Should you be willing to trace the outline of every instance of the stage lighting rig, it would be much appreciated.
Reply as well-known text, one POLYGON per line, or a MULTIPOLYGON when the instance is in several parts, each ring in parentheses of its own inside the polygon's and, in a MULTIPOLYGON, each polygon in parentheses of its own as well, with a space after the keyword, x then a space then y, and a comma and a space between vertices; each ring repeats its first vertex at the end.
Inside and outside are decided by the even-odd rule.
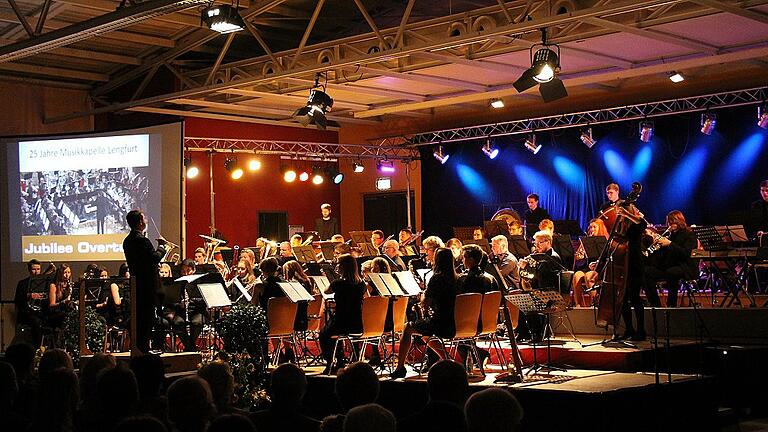
POLYGON ((446 163, 450 156, 449 154, 445 153, 443 147, 440 145, 438 145, 433 152, 433 156, 442 164, 446 163))
POLYGON ((491 144, 491 141, 489 137, 482 148, 483 153, 490 159, 492 160, 496 158, 497 157, 499 153, 499 149, 491 144))
POLYGON ((643 121, 639 123, 639 137, 642 142, 647 143, 652 139, 654 132, 654 123, 651 121, 643 121))
POLYGON ((707 112, 701 114, 701 127, 700 132, 706 135, 711 135, 716 128, 717 118, 716 114, 707 112))
POLYGON ((233 156, 227 156, 224 163, 225 169, 229 172, 232 179, 237 180, 241 178, 244 173, 243 169, 238 166, 237 162, 237 158, 233 156))
POLYGON ((310 124, 315 124, 318 129, 325 130, 329 124, 335 126, 339 125, 335 122, 329 122, 325 116, 331 109, 333 105, 333 100, 325 91, 325 86, 318 83, 322 74, 318 73, 315 78, 315 82, 310 92, 306 106, 300 108, 293 113, 293 117, 297 119, 302 125, 306 126, 310 124))
POLYGON ((286 182, 290 183, 295 181, 297 177, 296 171, 293 169, 289 169, 284 172, 284 176, 283 177, 286 182))
POLYGON ((580 139, 587 147, 591 149, 597 142, 597 140, 593 138, 592 129, 591 127, 581 131, 580 135, 580 139))
POLYGON ((395 171, 394 162, 389 160, 383 159, 385 160, 379 160, 377 163, 377 168, 380 172, 389 173, 394 173, 395 171))
POLYGON ((758 120, 757 124, 760 128, 764 129, 768 129, 768 103, 758 106, 758 120))
POLYGON ((546 29, 542 29, 542 43, 533 45, 530 49, 530 55, 531 67, 522 73, 519 79, 513 83, 514 88, 521 93, 539 84, 539 91, 542 97, 545 102, 551 102, 567 96, 568 94, 562 81, 557 76, 560 71, 560 49, 558 45, 547 43, 547 36, 546 29))
POLYGON ((542 146, 541 144, 537 144, 536 136, 535 133, 531 133, 529 137, 525 140, 524 144, 527 150, 534 154, 535 155, 541 150, 542 146))
POLYGON ((213 5, 213 2, 207 7, 202 10, 201 15, 201 21, 206 24, 209 28, 222 34, 226 34, 236 32, 245 29, 245 23, 238 11, 239 0, 235 6, 226 4, 218 5, 213 5))
POLYGON ((364 172, 364 166, 361 161, 359 162, 353 162, 353 172, 356 173, 360 173, 364 172))
POLYGON ((199 173, 198 167, 193 164, 192 160, 191 155, 185 155, 184 158, 183 164, 186 169, 186 178, 195 178, 199 173))

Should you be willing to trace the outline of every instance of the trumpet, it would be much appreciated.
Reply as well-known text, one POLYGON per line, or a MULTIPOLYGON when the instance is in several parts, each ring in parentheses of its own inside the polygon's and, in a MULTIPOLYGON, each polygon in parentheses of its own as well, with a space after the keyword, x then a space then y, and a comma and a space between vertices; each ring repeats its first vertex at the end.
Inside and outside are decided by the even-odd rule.
POLYGON ((669 227, 661 234, 656 234, 654 235, 652 244, 644 251, 642 252, 644 256, 648 257, 654 253, 661 248, 659 241, 662 238, 667 238, 670 232, 669 227))

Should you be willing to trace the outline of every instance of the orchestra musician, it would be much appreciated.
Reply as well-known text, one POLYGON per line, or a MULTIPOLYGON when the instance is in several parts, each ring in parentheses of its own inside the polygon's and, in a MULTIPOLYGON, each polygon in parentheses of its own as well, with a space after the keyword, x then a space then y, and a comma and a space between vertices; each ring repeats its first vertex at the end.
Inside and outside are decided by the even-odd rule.
POLYGON ((172 270, 169 264, 167 263, 161 263, 159 266, 159 277, 162 278, 168 278, 172 277, 172 270))
MULTIPOLYGON (((434 335, 445 338, 453 337, 456 331, 454 313, 457 289, 457 277, 454 266, 454 259, 451 251, 442 246, 431 252, 431 259, 434 263, 433 270, 434 274, 430 279, 426 289, 422 295, 421 304, 426 313, 419 319, 406 323, 400 341, 397 367, 390 375, 391 379, 404 378, 406 374, 405 362, 412 340, 413 335, 429 336, 434 335)), ((437 340, 432 340, 428 347, 442 359, 444 355, 442 348, 437 340)), ((424 239, 425 245, 432 237, 424 239)))
POLYGON ((130 299, 136 304, 136 348, 146 354, 149 350, 149 344, 155 312, 158 283, 158 272, 157 267, 165 252, 165 239, 157 239, 158 247, 154 247, 149 239, 145 237, 144 232, 147 226, 144 214, 139 210, 131 210, 126 216, 126 221, 132 230, 123 241, 123 247, 127 263, 135 278, 136 283, 135 298, 130 299))
POLYGON ((282 282, 281 275, 281 268, 276 257, 270 257, 263 260, 259 264, 259 268, 261 272, 260 280, 255 284, 252 303, 259 304, 266 314, 268 310, 268 299, 275 297, 283 297, 285 294, 277 283, 282 282))
POLYGON ((668 238, 657 235, 648 229, 647 233, 655 237, 654 243, 659 245, 660 249, 651 255, 645 267, 645 291, 652 306, 656 302, 660 303, 656 291, 656 283, 660 281, 666 281, 668 290, 667 307, 677 307, 677 300, 678 288, 681 280, 695 279, 697 272, 697 264, 691 256, 691 251, 697 247, 697 238, 689 227, 683 214, 678 210, 673 210, 667 215, 666 220, 670 234, 668 238), (656 301, 652 302, 653 297, 656 301))
POLYGON ((510 290, 515 290, 520 288, 520 277, 518 264, 518 260, 508 249, 508 239, 503 235, 497 235, 491 239, 491 248, 501 276, 504 277, 510 290))
POLYGON ((382 246, 385 240, 385 237, 383 231, 379 230, 374 230, 372 233, 371 238, 371 242, 372 244, 376 250, 381 251, 382 246))
POLYGON ((600 206, 600 213, 615 205, 619 201, 620 191, 619 185, 615 183, 610 183, 606 188, 607 201, 600 206))
MULTIPOLYGON (((457 282, 457 294, 476 293, 483 294, 490 292, 499 290, 498 283, 494 277, 483 269, 481 263, 485 261, 484 251, 478 246, 474 244, 470 244, 462 246, 462 259, 465 272, 458 277, 457 282)), ((466 360, 467 346, 461 345, 458 350, 462 358, 466 360)), ((488 351, 483 349, 478 350, 481 359, 490 357, 488 351)), ((478 330, 482 329, 482 323, 478 321, 478 330)))
POLYGON ((318 233, 320 240, 328 240, 336 233, 340 232, 337 219, 332 217, 331 216, 331 206, 328 202, 321 205, 321 218, 317 218, 315 221, 315 229, 318 233))
POLYGON ((482 228, 478 227, 473 230, 473 240, 480 240, 484 238, 484 233, 482 228))
MULTIPOLYGON (((182 341, 186 352, 191 352, 196 350, 196 343, 199 336, 202 332, 205 318, 205 307, 203 303, 198 300, 189 298, 189 292, 190 284, 184 286, 186 302, 175 306, 175 315, 166 317, 169 321, 174 324, 175 329, 183 335, 182 341)), ((180 272, 182 276, 192 275, 196 273, 196 266, 194 261, 189 259, 184 259, 180 266, 180 272)))
POLYGON ((240 259, 244 259, 248 261, 253 272, 256 277, 259 277, 260 272, 257 266, 257 262, 255 258, 255 254, 253 250, 249 248, 243 248, 240 252, 240 259))
POLYGON ((398 236, 398 240, 400 244, 407 244, 413 235, 413 232, 408 228, 405 228, 400 230, 398 236))
MULTIPOLYGON (((531 277, 521 279, 521 285, 529 285, 530 289, 546 291, 553 291, 558 289, 559 281, 559 273, 564 269, 559 255, 552 248, 552 235, 547 231, 539 231, 534 234, 534 249, 532 254, 518 261, 520 271, 525 270, 531 277)), ((520 340, 531 338, 535 342, 543 341, 544 325, 544 318, 538 314, 526 317, 520 311, 518 330, 520 340)))
MULTIPOLYGON (((583 295, 586 289, 593 297, 597 293, 591 289, 599 282, 599 275, 595 270, 596 262, 586 262, 586 255, 582 244, 576 252, 576 263, 575 270, 572 282, 572 293, 575 306, 589 306, 584 304, 583 295)), ((587 231, 587 236, 592 237, 601 236, 607 239, 610 237, 604 222, 600 218, 596 218, 590 221, 587 231)))
POLYGON ((41 264, 37 259, 31 259, 27 264, 28 276, 17 283, 16 289, 14 297, 14 302, 17 316, 16 320, 17 324, 30 326, 33 345, 39 343, 41 335, 41 328, 42 320, 39 311, 35 310, 32 306, 34 302, 42 300, 44 297, 43 293, 34 293, 30 291, 32 277, 41 275, 42 271, 41 264))
POLYGON ((235 285, 235 278, 238 280, 243 287, 249 294, 253 294, 253 288, 257 281, 257 279, 253 272, 253 268, 249 260, 241 257, 235 269, 237 273, 233 279, 226 281, 226 286, 231 299, 235 299, 239 298, 241 294, 235 285))
POLYGON ((550 235, 554 237, 555 233, 555 229, 553 220, 548 219, 544 219, 538 224, 539 231, 545 231, 549 233, 550 235))
POLYGON ((293 251, 291 246, 289 242, 281 242, 279 246, 279 252, 278 261, 281 266, 289 261, 296 260, 295 256, 293 255, 293 251))
POLYGON ((342 244, 345 240, 344 237, 340 234, 335 234, 331 237, 331 241, 334 242, 342 242, 342 244))
POLYGON ((194 261, 196 265, 201 265, 206 264, 206 252, 204 248, 200 247, 199 247, 195 249, 194 254, 194 261))
POLYGON ((303 239, 301 235, 299 234, 295 234, 291 236, 290 242, 290 246, 293 247, 298 247, 302 245, 303 243, 303 239))
POLYGON ((67 314, 71 307, 72 282, 71 278, 72 274, 71 266, 63 262, 57 269, 54 279, 49 285, 49 291, 46 318, 46 322, 49 326, 57 329, 61 329, 67 314))
POLYGON ((765 247, 766 245, 762 238, 768 231, 768 180, 765 180, 760 183, 760 191, 761 199, 753 202, 750 207, 749 214, 749 224, 750 234, 754 234, 762 241, 761 246, 765 247))
POLYGON ((463 245, 461 241, 457 238, 451 238, 445 243, 445 247, 450 249, 454 257, 454 264, 457 274, 463 273, 464 269, 462 259, 462 249, 463 245))
MULTIPOLYGON (((96 306, 97 311, 106 318, 107 324, 111 326, 121 324, 123 320, 121 305, 122 305, 122 300, 117 283, 111 282, 107 282, 100 291, 98 300, 96 306)), ((100 266, 98 277, 105 281, 109 279, 109 271, 105 268, 100 266)), ((121 266, 121 269, 124 265, 127 269, 127 266, 124 262, 121 266)))
POLYGON ((528 209, 525 213, 524 217, 526 224, 539 224, 542 220, 547 219, 551 219, 549 213, 543 208, 539 206, 539 197, 536 193, 532 193, 527 196, 527 201, 528 209))
POLYGON ((508 224, 509 230, 510 237, 511 236, 522 236, 524 233, 523 226, 518 219, 514 219, 508 224))
MULTIPOLYGON (((312 281, 306 274, 298 261, 294 260, 286 262, 282 267, 283 275, 283 280, 290 282, 297 282, 311 295, 315 295, 317 290, 312 281)), ((308 322, 308 302, 302 301, 297 303, 297 310, 294 325, 294 330, 299 331, 303 331, 307 330, 308 322)))
MULTIPOLYGON (((414 272, 419 269, 432 269, 434 265, 435 255, 436 251, 440 248, 444 248, 446 246, 438 236, 430 236, 422 241, 422 246, 424 253, 423 257, 416 258, 409 261, 409 266, 411 271, 414 272)), ((453 258, 453 253, 451 255, 453 258)))
POLYGON ((406 270, 406 266, 400 255, 400 246, 398 242, 394 239, 390 239, 383 243, 383 255, 390 263, 390 267, 392 267, 392 271, 402 271, 406 270))
MULTIPOLYGON (((335 307, 335 312, 326 323, 319 335, 319 339, 322 355, 327 363, 324 373, 327 374, 331 372, 330 368, 332 360, 334 344, 333 336, 343 334, 358 333, 362 332, 362 302, 366 287, 358 271, 357 261, 349 254, 343 254, 337 258, 337 271, 339 279, 332 281, 325 293, 334 293, 335 307)), ((343 356, 343 350, 336 350, 339 357, 343 356)))
MULTIPOLYGON (((621 313, 625 326, 625 330, 622 338, 634 341, 641 341, 646 339, 644 324, 644 305, 640 295, 640 291, 643 284, 644 263, 642 253, 642 236, 647 226, 644 216, 634 204, 630 202, 629 206, 617 205, 617 217, 622 217, 631 221, 632 225, 628 227, 625 235, 627 239, 628 271, 625 276, 626 286, 621 313), (634 312, 636 323, 636 330, 633 325, 632 318, 634 312)), ((655 294, 655 288, 651 291, 655 294)), ((646 290, 646 296, 650 295, 646 290)))

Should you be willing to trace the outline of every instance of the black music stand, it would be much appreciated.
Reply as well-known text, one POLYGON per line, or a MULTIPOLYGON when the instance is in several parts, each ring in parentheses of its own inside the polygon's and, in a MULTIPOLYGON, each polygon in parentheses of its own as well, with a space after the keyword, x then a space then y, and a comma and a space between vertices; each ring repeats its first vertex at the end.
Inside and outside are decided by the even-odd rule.
MULTIPOLYGON (((516 307, 523 313, 527 323, 528 317, 534 315, 549 316, 548 309, 551 305, 547 303, 551 297, 543 291, 530 291, 517 294, 506 295, 505 298, 516 307)), ((547 362, 543 364, 538 363, 536 339, 532 337, 531 341, 533 348, 533 363, 525 374, 534 374, 543 371, 549 372, 556 371, 566 371, 567 369, 552 365, 551 363, 551 349, 550 338, 548 338, 547 349, 547 362)), ((548 318, 544 330, 545 334, 550 324, 548 318)), ((553 291, 552 293, 559 295, 558 292, 553 291)), ((560 300, 562 303, 562 296, 560 300)))
POLYGON ((578 222, 575 220, 556 220, 552 222, 554 223, 555 233, 561 234, 569 236, 580 236, 585 234, 578 222))
POLYGON ((573 269, 574 259, 575 255, 570 235, 562 234, 554 234, 552 244, 554 250, 561 258, 562 263, 565 265, 571 264, 565 268, 573 269))
POLYGON ((509 241, 508 248, 510 252, 514 255, 519 258, 527 256, 531 253, 531 247, 527 240, 524 236, 520 235, 516 235, 514 236, 510 236, 509 241))
POLYGON ((474 235, 474 230, 482 228, 478 226, 465 226, 463 227, 452 227, 453 237, 458 239, 463 242, 470 239, 473 239, 474 235))
POLYGON ((506 221, 502 220, 492 220, 488 221, 484 221, 484 229, 486 238, 491 239, 498 235, 502 235, 508 238, 509 236, 509 227, 506 221))
POLYGON ((369 243, 360 243, 359 246, 361 250, 361 253, 363 257, 374 257, 380 255, 379 250, 369 243))
POLYGON ((588 262, 596 261, 599 257, 601 252, 605 247, 607 243, 607 239, 602 236, 583 236, 579 238, 585 253, 588 262))
POLYGON ((468 240, 463 244, 467 245, 472 244, 476 245, 482 249, 487 255, 493 255, 488 239, 484 238, 483 239, 473 240, 468 240))

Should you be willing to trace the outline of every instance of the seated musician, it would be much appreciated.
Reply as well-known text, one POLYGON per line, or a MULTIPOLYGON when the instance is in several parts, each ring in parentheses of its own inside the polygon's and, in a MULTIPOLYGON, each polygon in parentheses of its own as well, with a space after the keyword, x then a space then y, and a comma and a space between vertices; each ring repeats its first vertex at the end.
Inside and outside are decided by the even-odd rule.
POLYGON ((41 327, 42 319, 37 308, 32 306, 36 301, 40 301, 44 298, 44 294, 30 292, 31 278, 40 275, 42 271, 40 261, 33 259, 27 262, 28 277, 21 280, 17 283, 14 299, 17 325, 26 325, 30 327, 31 331, 31 336, 33 345, 39 343, 41 335, 40 331, 41 327))
POLYGON ((509 228, 509 232, 510 236, 519 236, 524 235, 524 233, 523 226, 519 220, 513 218, 512 222, 510 222, 508 226, 509 228))
POLYGON ((761 246, 765 247, 768 243, 761 238, 768 232, 768 180, 765 180, 760 183, 760 191, 761 199, 753 202, 750 207, 748 224, 750 230, 750 234, 754 234, 758 237, 758 241, 762 241, 761 246))
POLYGON ((294 257, 293 251, 289 242, 281 242, 279 246, 279 252, 278 261, 281 266, 289 261, 296 260, 295 255, 294 257))
POLYGON ((375 250, 381 251, 381 249, 385 240, 385 237, 383 231, 379 230, 375 230, 372 232, 371 239, 371 244, 377 249, 375 250))
MULTIPOLYGON (((454 337, 456 331, 454 313, 457 284, 457 276, 455 272, 453 255, 449 249, 441 247, 432 253, 434 261, 433 274, 422 296, 421 302, 422 310, 426 311, 420 319, 406 323, 400 341, 397 368, 390 374, 390 378, 404 378, 406 374, 405 362, 414 334, 425 336, 436 336, 444 338, 454 337)), ((433 339, 428 347, 441 358, 444 358, 444 353, 439 342, 433 339)), ((431 237, 424 240, 426 244, 431 237)))
POLYGON ((260 280, 255 284, 252 302, 260 305, 266 315, 268 307, 268 299, 275 297, 282 297, 285 295, 278 283, 282 281, 281 277, 281 268, 276 257, 271 257, 260 261, 259 268, 261 272, 260 280))
POLYGON ((303 243, 303 239, 301 235, 299 234, 295 234, 291 236, 290 242, 290 246, 293 247, 297 247, 302 245, 303 243))
POLYGON ((389 262, 392 269, 392 271, 402 271, 406 270, 406 266, 404 262, 400 256, 400 246, 397 241, 392 239, 387 241, 383 243, 383 254, 389 262))
MULTIPOLYGON (((182 334, 182 341, 185 351, 191 352, 196 350, 196 343, 199 336, 202 332, 204 322, 205 306, 200 300, 189 298, 189 294, 190 284, 187 284, 184 288, 187 301, 176 306, 173 314, 167 313, 166 318, 173 326, 176 332, 182 334)), ((196 271, 196 265, 194 260, 184 259, 180 266, 180 274, 183 276, 193 275, 196 271)))
POLYGON ((554 236, 555 232, 554 225, 553 221, 549 219, 544 219, 539 223, 538 227, 540 231, 544 231, 548 232, 551 236, 554 236))
POLYGON ((485 254, 479 246, 472 244, 462 246, 462 259, 465 270, 458 278, 457 283, 457 294, 474 293, 484 294, 484 293, 498 290, 498 284, 495 278, 490 274, 484 271, 481 265, 485 254))
POLYGON ((454 265, 457 273, 459 274, 464 272, 462 257, 462 249, 463 245, 461 241, 457 238, 451 238, 446 242, 445 247, 450 249, 454 257, 454 265))
POLYGON ((235 284, 235 278, 239 281, 242 286, 249 294, 253 295, 253 290, 256 283, 257 279, 253 272, 253 268, 248 259, 241 257, 236 266, 236 277, 226 282, 226 285, 230 298, 235 299, 240 298, 242 294, 235 284))
POLYGON ((331 238, 330 240, 333 242, 342 243, 345 241, 344 237, 340 234, 334 234, 331 238))
POLYGON ((436 236, 428 236, 422 243, 422 248, 424 252, 423 256, 409 261, 409 266, 412 272, 419 269, 432 269, 434 264, 435 254, 439 248, 444 248, 445 246, 442 240, 436 236))
POLYGON ((61 264, 56 271, 53 282, 49 284, 49 290, 45 321, 48 326, 59 329, 63 326, 66 315, 73 307, 71 296, 73 287, 73 284, 71 279, 72 273, 71 267, 67 264, 61 264))
POLYGON ((518 260, 508 249, 508 239, 502 235, 497 235, 491 239, 491 245, 493 256, 492 262, 496 262, 501 276, 505 278, 507 285, 510 290, 514 290, 519 289, 520 283, 520 277, 519 273, 518 260))
POLYGON ((240 253, 240 259, 243 259, 247 260, 251 267, 255 276, 258 277, 260 276, 260 271, 258 268, 258 263, 255 257, 255 253, 252 249, 248 248, 243 248, 240 253))
MULTIPOLYGON (((357 261, 349 254, 343 254, 337 258, 337 272, 340 278, 333 281, 327 289, 327 293, 334 293, 335 312, 326 323, 319 336, 319 340, 322 354, 327 363, 325 374, 331 373, 330 369, 335 341, 332 336, 361 332, 363 327, 362 318, 362 302, 365 289, 365 284, 359 275, 357 261)), ((340 359, 343 355, 343 349, 337 349, 337 355, 340 359)))
POLYGON ((196 265, 201 265, 206 264, 206 252, 204 248, 200 247, 199 247, 195 249, 194 254, 194 261, 196 265))
MULTIPOLYGON (((576 252, 576 261, 575 270, 572 282, 573 301, 576 306, 590 306, 584 304, 583 295, 586 289, 594 299, 597 292, 591 289, 599 282, 599 274, 594 270, 597 262, 587 262, 586 255, 582 244, 576 252)), ((590 221, 587 231, 587 236, 591 237, 600 236, 608 239, 609 234, 605 225, 602 219, 596 218, 590 221)))
MULTIPOLYGON (((96 308, 99 313, 106 318, 107 324, 111 326, 119 325, 123 323, 122 304, 122 299, 120 295, 119 286, 113 282, 108 282, 101 288, 96 308)), ((105 280, 109 280, 109 274, 107 268, 101 267, 99 270, 99 278, 105 280)))
POLYGON ((645 282, 644 288, 650 302, 653 296, 650 292, 656 292, 656 284, 660 281, 666 281, 668 290, 667 307, 677 307, 677 295, 680 281, 695 278, 697 273, 697 266, 695 261, 691 256, 691 251, 697 247, 697 239, 694 233, 688 226, 684 216, 679 210, 673 210, 667 215, 666 220, 670 233, 668 238, 656 234, 649 230, 647 233, 655 238, 654 242, 660 246, 659 250, 650 256, 644 270, 645 282))
MULTIPOLYGON (((283 280, 290 282, 299 282, 309 295, 314 295, 320 292, 315 287, 312 281, 304 271, 301 265, 298 261, 295 260, 286 262, 282 267, 283 275, 283 280)), ((307 311, 308 307, 308 303, 304 301, 298 303, 297 308, 296 317, 294 323, 294 330, 299 331, 303 331, 307 330, 308 322, 308 315, 307 311)))
POLYGON ((161 263, 159 266, 159 277, 162 278, 168 278, 172 277, 172 270, 169 264, 165 263, 161 263))
MULTIPOLYGON (((547 231, 539 231, 534 234, 534 250, 532 254, 520 260, 518 264, 521 271, 521 284, 524 289, 530 288, 536 290, 553 291, 558 289, 559 283, 559 273, 564 269, 559 256, 552 248, 552 235, 547 231)), ((544 325, 544 317, 539 315, 525 316, 521 314, 518 329, 520 339, 526 339, 530 338, 535 342, 543 341, 544 325)))
POLYGON ((401 229, 398 235, 398 240, 400 244, 406 244, 410 243, 411 238, 413 235, 412 231, 407 228, 401 229))

